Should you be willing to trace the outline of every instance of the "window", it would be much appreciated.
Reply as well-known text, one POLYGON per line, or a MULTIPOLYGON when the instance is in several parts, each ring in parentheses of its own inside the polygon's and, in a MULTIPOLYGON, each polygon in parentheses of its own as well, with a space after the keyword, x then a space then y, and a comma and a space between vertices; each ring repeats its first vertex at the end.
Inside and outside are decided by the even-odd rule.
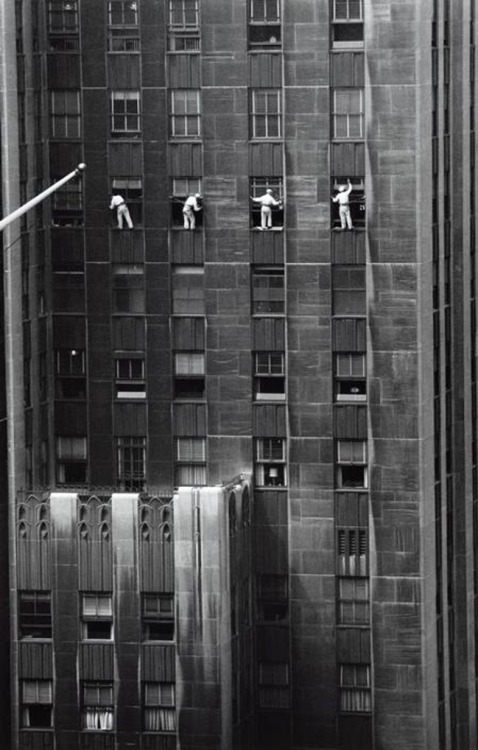
POLYGON ((51 639, 52 635, 51 596, 49 592, 31 591, 19 592, 19 638, 38 638, 51 639))
POLYGON ((126 137, 137 136, 140 132, 140 93, 137 91, 113 91, 111 94, 111 135, 115 137, 126 137))
MULTIPOLYGON (((52 222, 54 226, 83 226, 83 211, 82 184, 80 180, 72 180, 55 191, 52 195, 52 222)), ((52 177, 53 181, 60 179, 60 177, 52 177)))
POLYGON ((59 436, 56 440, 57 460, 57 480, 59 484, 71 484, 73 485, 86 483, 87 479, 87 442, 86 437, 59 436))
POLYGON ((55 52, 62 51, 75 51, 79 49, 78 28, 78 7, 77 0, 50 0, 48 3, 48 25, 50 49, 55 52))
POLYGON ((251 92, 251 138, 278 138, 282 136, 281 121, 281 89, 256 89, 251 92))
MULTIPOLYGON (((364 182, 363 178, 357 177, 350 179, 352 186, 352 191, 349 195, 349 208, 353 226, 355 228, 360 227, 364 227, 366 222, 366 214, 365 191, 364 182)), ((332 227, 340 227, 341 223, 339 213, 339 203, 331 201, 332 211, 332 227)), ((341 186, 346 186, 349 178, 345 177, 337 177, 333 178, 331 188, 335 196, 341 186)))
POLYGON ((338 570, 340 575, 347 576, 366 576, 368 564, 368 553, 367 534, 366 529, 353 528, 338 529, 338 570))
POLYGON ((259 662, 259 708, 282 709, 289 708, 289 671, 288 664, 284 662, 259 662))
MULTIPOLYGON (((271 205, 271 214, 272 228, 282 228, 284 223, 283 194, 283 180, 281 177, 277 178, 271 178, 263 177, 261 178, 253 178, 251 181, 251 198, 258 198, 265 195, 267 190, 272 190, 272 198, 281 203, 279 205, 271 205)), ((251 218, 251 226, 259 228, 263 223, 261 220, 261 204, 252 200, 250 204, 251 218)))
POLYGON ((276 47, 280 46, 281 35, 280 16, 280 4, 279 0, 250 0, 249 39, 250 46, 259 48, 276 47))
POLYGON ((255 479, 257 486, 268 487, 279 487, 286 485, 286 465, 285 467, 286 456, 285 451, 286 443, 284 438, 277 438, 260 438, 256 440, 256 454, 255 479))
POLYGON ((366 488, 368 484, 367 471, 367 442, 363 440, 337 440, 337 487, 350 489, 361 488, 366 488))
POLYGON ((363 47, 363 0, 333 0, 333 17, 332 44, 334 48, 363 47))
POLYGON ((332 116, 333 120, 333 137, 337 139, 363 139, 364 135, 364 94, 363 89, 357 88, 335 88, 333 92, 332 116))
POLYGON ((344 353, 335 355, 335 395, 336 401, 366 401, 366 355, 362 353, 344 353))
POLYGON ((179 29, 198 28, 199 24, 199 0, 169 0, 169 26, 174 29, 181 28, 179 29))
POLYGON ((111 594, 82 594, 82 635, 84 640, 111 640, 113 636, 113 625, 112 598, 111 594))
POLYGON ((283 623, 287 621, 288 617, 288 583, 287 576, 283 575, 272 575, 259 575, 257 583, 257 608, 258 620, 261 622, 274 623, 283 623))
POLYGON ((252 310, 253 314, 284 314, 285 308, 284 273, 282 269, 268 268, 257 268, 253 270, 252 283, 252 310))
POLYGON ((339 578, 338 622, 341 624, 362 625, 369 624, 370 620, 369 587, 369 580, 366 578, 354 578, 339 578))
POLYGON ((145 487, 146 478, 145 474, 146 458, 146 438, 135 436, 133 437, 121 437, 117 438, 117 454, 118 482, 122 490, 127 491, 142 491, 145 487))
POLYGON ((171 682, 149 682, 144 684, 144 730, 158 732, 174 732, 176 728, 175 693, 175 685, 171 682))
POLYGON ((52 716, 52 680, 46 680, 36 679, 34 680, 21 680, 21 722, 22 728, 30 728, 41 729, 53 727, 52 716))
POLYGON ((55 369, 56 373, 55 384, 55 394, 58 399, 65 399, 86 398, 86 380, 85 357, 85 350, 69 349, 60 349, 55 351, 55 369))
POLYGON ((174 371, 175 377, 174 381, 175 393, 175 398, 203 399, 205 390, 205 365, 203 352, 182 352, 174 354, 174 371))
POLYGON ((82 683, 82 728, 86 730, 105 731, 109 731, 113 729, 114 721, 114 709, 113 686, 112 682, 100 681, 82 683))
POLYGON ((341 664, 339 667, 340 677, 340 710, 343 712, 371 712, 371 670, 370 665, 358 664, 341 664))
POLYGON ((135 314, 144 313, 145 309, 144 270, 143 265, 137 264, 115 264, 113 267, 113 312, 118 313, 122 313, 135 314))
POLYGON ((146 387, 144 377, 144 357, 128 358, 115 358, 116 399, 144 399, 146 396, 146 387))
MULTIPOLYGON (((184 224, 183 209, 185 201, 189 196, 198 194, 201 195, 202 182, 200 178, 173 178, 172 183, 171 210, 171 220, 172 226, 177 226, 183 228, 184 224)), ((196 227, 202 226, 202 222, 203 211, 196 211, 194 214, 196 227)), ((198 199, 199 205, 201 205, 200 199, 198 199)))
POLYGON ((198 315, 205 315, 204 284, 204 269, 197 266, 178 266, 173 268, 172 281, 172 294, 173 314, 198 315))
POLYGON ((254 391, 256 400, 285 400, 285 382, 284 353, 280 352, 256 352, 254 356, 254 391))
MULTIPOLYGON (((119 194, 123 197, 127 205, 134 225, 142 224, 142 203, 143 199, 142 180, 137 178, 132 179, 119 177, 112 180, 112 194, 116 195, 119 194)), ((114 226, 117 226, 116 212, 111 212, 111 219, 114 226)))
POLYGON ((366 295, 366 276, 365 265, 357 266, 348 265, 346 266, 334 265, 332 271, 333 301, 333 309, 334 315, 365 315, 367 302, 366 295))
POLYGON ((142 601, 143 640, 153 640, 170 641, 174 640, 174 598, 173 594, 142 594, 142 601))
POLYGON ((59 90, 50 92, 50 125, 52 138, 80 138, 81 134, 81 117, 80 92, 72 90, 59 90))
POLYGON ((186 437, 176 439, 176 458, 178 463, 176 472, 177 486, 186 485, 206 484, 206 438, 186 437))
POLYGON ((191 89, 179 89, 171 92, 170 107, 170 136, 182 138, 186 137, 197 137, 201 135, 200 118, 200 94, 199 90, 191 89))
POLYGON ((127 0, 111 0, 108 4, 108 20, 110 28, 108 34, 108 50, 111 52, 137 52, 140 48, 140 41, 138 23, 138 2, 127 0))
POLYGON ((138 2, 135 0, 110 0, 108 3, 108 21, 110 26, 138 26, 138 2))

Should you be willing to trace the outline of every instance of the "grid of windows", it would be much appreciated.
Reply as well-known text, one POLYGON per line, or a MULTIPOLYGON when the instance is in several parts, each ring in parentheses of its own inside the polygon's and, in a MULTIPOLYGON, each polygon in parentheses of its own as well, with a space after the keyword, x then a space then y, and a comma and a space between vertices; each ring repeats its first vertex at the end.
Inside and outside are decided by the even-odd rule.
POLYGON ((333 92, 332 117, 333 121, 333 137, 337 139, 362 139, 364 136, 364 93, 362 88, 335 88, 333 92))
POLYGON ((82 683, 82 723, 83 729, 99 731, 111 731, 114 726, 114 710, 113 683, 104 681, 88 682, 82 683))
POLYGON ((195 89, 180 89, 171 91, 170 104, 170 132, 171 136, 180 138, 191 137, 195 138, 200 136, 201 132, 200 103, 200 91, 195 89))
POLYGON ((281 122, 282 118, 282 97, 280 89, 256 89, 251 92, 251 137, 255 139, 270 138, 280 138, 282 134, 282 126, 281 122))
POLYGON ((126 491, 141 491, 144 489, 146 480, 146 437, 134 436, 129 437, 118 437, 116 440, 118 480, 119 485, 126 491))
POLYGON ((79 138, 81 133, 80 98, 80 92, 73 90, 56 90, 50 92, 50 116, 51 138, 79 138))
POLYGON ((112 91, 110 103, 111 109, 111 136, 128 137, 139 135, 140 130, 140 95, 139 91, 134 91, 112 91))
POLYGON ((147 731, 160 732, 173 732, 176 730, 175 685, 171 682, 149 682, 144 684, 144 728, 147 731))

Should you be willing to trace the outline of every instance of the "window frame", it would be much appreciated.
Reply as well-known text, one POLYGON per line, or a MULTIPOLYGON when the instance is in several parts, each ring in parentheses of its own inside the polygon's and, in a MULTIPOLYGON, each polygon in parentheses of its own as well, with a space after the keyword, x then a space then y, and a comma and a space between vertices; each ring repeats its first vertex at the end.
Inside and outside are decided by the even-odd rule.
POLYGON ((148 681, 143 683, 143 725, 144 731, 149 732, 173 733, 177 731, 176 702, 176 696, 175 683, 171 681, 148 681), (153 694, 157 692, 157 696, 153 694))
POLYGON ((88 467, 88 445, 86 436, 57 435, 55 449, 57 483, 63 485, 82 485, 87 483, 88 467), (82 480, 67 481, 65 471, 67 467, 69 471, 80 467, 84 468, 84 476, 82 480))
POLYGON ((364 44, 363 32, 364 24, 363 0, 332 0, 332 49, 363 48, 364 44), (355 16, 351 15, 350 9, 351 3, 355 3, 359 8, 359 15, 355 16), (337 3, 341 3, 346 9, 345 17, 337 14, 337 3), (355 38, 351 38, 351 32, 355 32, 355 38), (336 38, 342 34, 344 38, 336 38), (345 38, 348 34, 350 38, 345 38))
POLYGON ((146 436, 138 436, 117 436, 115 441, 117 472, 117 481, 123 491, 138 492, 144 491, 146 484, 146 461, 147 441, 146 436))
POLYGON ((201 138, 201 89, 187 88, 181 89, 177 88, 170 91, 170 112, 169 116, 170 132, 170 137, 174 139, 190 139, 195 140, 201 138), (190 105, 193 105, 193 110, 189 109, 190 105))
POLYGON ((251 295, 252 315, 267 316, 283 316, 285 313, 286 295, 284 270, 280 267, 261 267, 257 266, 252 268, 251 281, 251 295), (281 279, 281 283, 273 283, 272 279, 281 279), (259 283, 262 278, 263 283, 259 283), (268 283, 264 282, 268 279, 268 283))
POLYGON ((173 591, 168 593, 165 592, 160 594, 142 593, 141 600, 141 609, 143 641, 163 642, 170 643, 174 642, 176 638, 175 605, 175 599, 173 591), (156 603, 155 607, 147 606, 148 603, 156 603), (157 637, 162 632, 162 637, 157 637))
POLYGON ((286 397, 285 352, 279 351, 255 351, 253 364, 254 368, 254 398, 258 401, 283 401, 286 397), (273 359, 279 360, 275 365, 273 359), (260 365, 260 357, 264 361, 260 365))
MULTIPOLYGON (((171 225, 182 229, 184 226, 183 207, 185 202, 189 196, 198 194, 202 196, 202 178, 194 177, 173 177, 171 180, 171 225)), ((195 211, 195 224, 197 229, 203 225, 203 211, 195 211)), ((198 204, 201 205, 200 199, 198 204)))
POLYGON ((368 577, 350 576, 338 576, 337 601, 337 617, 339 625, 370 626, 370 582, 368 577))
POLYGON ((263 488, 270 488, 285 487, 287 483, 287 445, 286 438, 282 437, 256 437, 254 447, 254 473, 256 486, 263 488), (280 456, 277 452, 280 447, 280 456))
POLYGON ((36 590, 18 590, 18 628, 20 640, 51 640, 53 629, 51 592, 36 590), (40 612, 42 603, 47 606, 44 612, 40 612), (33 611, 28 612, 28 605, 30 604, 33 611))
POLYGON ((114 730, 115 724, 114 684, 112 681, 100 680, 83 680, 81 684, 81 708, 82 728, 84 731, 105 732, 114 730), (96 691, 97 695, 94 700, 90 700, 91 696, 87 696, 87 691, 96 691), (89 725, 90 723, 89 719, 93 719, 93 726, 89 725), (100 726, 103 722, 108 724, 108 726, 100 726), (103 696, 107 690, 109 694, 103 696), (88 712, 92 713, 89 718, 88 712), (105 717, 100 715, 105 713, 105 717))
POLYGON ((339 664, 339 709, 340 713, 370 713, 372 710, 372 688, 371 665, 367 664, 339 664))
POLYGON ((114 360, 115 388, 115 398, 118 400, 134 400, 146 398, 145 361, 144 355, 132 356, 121 356, 115 355, 114 360), (140 366, 135 368, 135 364, 140 366))
POLYGON ((352 490, 368 488, 368 443, 366 439, 359 440, 349 439, 338 439, 336 442, 336 487, 340 489, 351 489, 352 490))
POLYGON ((365 134, 365 91, 363 87, 352 87, 334 87, 332 90, 332 104, 331 108, 332 126, 332 139, 339 141, 360 141, 364 140, 365 134), (349 98, 349 102, 354 95, 358 95, 359 101, 359 106, 358 111, 337 111, 344 106, 338 107, 338 100, 340 96, 345 98, 346 94, 349 98), (355 118, 359 126, 357 133, 352 126, 353 122, 351 118, 355 118), (345 133, 338 127, 339 123, 345 123, 345 133))
POLYGON ((141 91, 132 89, 116 89, 110 91, 110 135, 114 138, 136 138, 140 136, 141 132, 141 91), (127 111, 128 107, 127 102, 132 102, 135 104, 134 111, 127 111), (120 103, 124 104, 121 112, 118 108, 120 103))
POLYGON ((367 385, 366 352, 338 352, 334 354, 334 364, 335 366, 334 379, 335 402, 365 402, 367 399, 367 385), (356 367, 354 362, 358 363, 361 362, 361 367, 356 367), (348 366, 342 366, 348 361, 348 366))
POLYGON ((199 0, 169 0, 168 7, 168 27, 170 31, 175 30, 198 30, 200 22, 199 0), (176 23, 173 19, 173 13, 180 13, 182 17, 182 21, 176 23), (194 15, 194 19, 193 22, 187 20, 187 13, 191 11, 194 15), (188 10, 187 5, 194 6, 188 10))
POLYGON ((87 641, 112 641, 114 636, 113 629, 113 602, 111 593, 93 593, 89 592, 80 594, 82 640, 87 641), (93 634, 95 627, 99 627, 102 632, 102 635, 93 634))
POLYGON ((21 720, 21 727, 24 729, 49 729, 53 727, 53 681, 50 679, 20 679, 20 696, 21 704, 20 708, 21 720), (35 723, 35 712, 37 715, 37 720, 35 723))
POLYGON ((54 89, 49 92, 50 118, 50 136, 52 140, 80 140, 82 135, 81 120, 81 91, 77 89, 54 89))
POLYGON ((204 266, 182 265, 177 265, 172 267, 171 281, 172 311, 175 316, 182 316, 195 317, 205 315, 204 266), (188 284, 186 280, 187 277, 200 279, 200 283, 194 284, 188 284))
POLYGON ((278 88, 256 88, 251 90, 250 95, 250 121, 251 139, 256 140, 278 140, 282 138, 282 114, 283 110, 282 99, 282 89, 278 88), (275 102, 275 109, 270 107, 271 102, 275 102))

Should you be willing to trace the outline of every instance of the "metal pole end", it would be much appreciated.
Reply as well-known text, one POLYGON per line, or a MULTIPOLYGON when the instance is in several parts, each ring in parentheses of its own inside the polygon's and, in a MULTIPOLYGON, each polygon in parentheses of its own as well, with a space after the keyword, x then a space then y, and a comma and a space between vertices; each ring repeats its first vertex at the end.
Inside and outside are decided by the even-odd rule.
POLYGON ((86 169, 86 164, 84 163, 80 163, 75 170, 78 176, 79 175, 86 169))

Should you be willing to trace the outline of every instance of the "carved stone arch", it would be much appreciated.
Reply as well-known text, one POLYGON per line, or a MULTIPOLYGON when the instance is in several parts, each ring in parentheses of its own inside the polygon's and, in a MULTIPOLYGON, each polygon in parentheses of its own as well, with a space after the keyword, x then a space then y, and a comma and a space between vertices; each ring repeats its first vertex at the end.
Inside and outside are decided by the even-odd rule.
POLYGON ((110 511, 110 506, 104 503, 99 506, 99 520, 101 524, 107 523, 109 524, 111 516, 110 511))
POLYGON ((172 510, 170 506, 165 504, 160 509, 160 523, 162 524, 166 524, 170 525, 172 522, 172 510))
POLYGON ((23 504, 22 504, 18 506, 17 511, 17 520, 20 521, 28 521, 29 517, 29 510, 27 506, 23 504))
POLYGON ((161 541, 165 543, 169 543, 172 542, 172 529, 170 524, 168 523, 164 523, 163 525, 162 523, 160 534, 161 532, 161 541))
POLYGON ((49 529, 47 524, 44 520, 38 524, 38 532, 37 530, 39 540, 42 541, 48 540, 49 536, 49 529))
POLYGON ((87 504, 83 503, 81 503, 79 507, 78 514, 78 516, 80 523, 83 522, 89 523, 90 521, 91 511, 87 504))
POLYGON ((152 513, 151 508, 148 507, 144 505, 143 504, 140 508, 140 524, 149 524, 151 521, 151 517, 152 513))
POLYGON ((110 537, 110 528, 108 523, 104 522, 105 523, 100 524, 99 530, 100 534, 100 540, 103 541, 109 541, 110 537))
POLYGON ((18 539, 25 540, 29 538, 29 524, 28 524, 23 520, 18 523, 17 531, 18 535, 18 539))
POLYGON ((85 522, 80 522, 78 525, 80 539, 85 540, 85 541, 89 539, 90 532, 89 528, 89 524, 85 522))
POLYGON ((37 507, 36 511, 37 517, 37 522, 39 523, 44 522, 48 522, 49 520, 49 511, 48 507, 46 503, 42 503, 37 507))
POLYGON ((142 541, 151 541, 151 529, 148 523, 141 523, 139 528, 140 532, 140 537, 142 541))

